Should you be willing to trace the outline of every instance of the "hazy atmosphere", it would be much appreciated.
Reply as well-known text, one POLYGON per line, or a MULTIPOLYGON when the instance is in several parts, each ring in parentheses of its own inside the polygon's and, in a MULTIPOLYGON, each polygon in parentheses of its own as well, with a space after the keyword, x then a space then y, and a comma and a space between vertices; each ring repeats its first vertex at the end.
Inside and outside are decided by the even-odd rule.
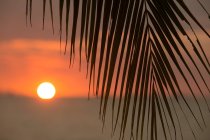
MULTIPOLYGON (((64 56, 65 37, 62 38, 61 47, 59 40, 59 12, 58 1, 54 0, 54 23, 55 31, 53 35, 51 24, 49 3, 47 2, 45 24, 45 29, 42 31, 42 0, 33 1, 32 23, 32 27, 26 25, 26 0, 0 0, 0 140, 119 140, 121 117, 114 136, 112 136, 112 110, 111 105, 113 97, 109 97, 105 124, 103 129, 103 123, 99 117, 100 103, 100 98, 97 98, 92 92, 92 86, 90 92, 90 100, 88 100, 89 80, 86 76, 87 72, 85 53, 84 49, 82 52, 82 60, 81 70, 79 70, 79 37, 80 29, 78 29, 76 36, 76 53, 74 64, 70 68, 70 48, 67 47, 67 51, 64 56), (46 90, 38 92, 38 87, 44 82, 51 82, 53 86, 52 97, 49 98, 43 95, 46 90)), ((193 90, 198 98, 199 103, 206 122, 206 126, 204 126, 200 117, 200 113, 184 81, 180 75, 176 75, 182 90, 195 115, 198 116, 198 121, 203 129, 201 131, 181 98, 179 103, 184 106, 183 109, 186 113, 197 140, 210 140, 210 113, 203 100, 195 83, 189 80, 193 90)), ((198 0, 183 0, 189 4, 189 8, 206 30, 210 34, 210 21, 207 14, 203 11, 201 7, 195 4, 198 0)), ((193 139, 192 134, 185 118, 177 104, 175 105, 182 129, 184 140, 189 140, 193 139)), ((210 61, 210 40, 196 25, 192 24, 204 48, 207 57, 210 61)), ((196 56, 195 60, 206 82, 206 86, 210 87, 210 77, 203 66, 199 61, 196 56)), ((210 94, 199 76, 195 75, 198 84, 202 83, 200 86, 206 98, 207 102, 210 107, 210 94)), ((128 117, 128 121, 125 133, 125 140, 130 139, 130 129, 131 113, 130 108, 128 117)), ((210 0, 200 0, 205 6, 210 13, 210 0)), ((175 134, 172 124, 169 123, 171 135, 174 136, 175 134)), ((164 137, 164 133, 159 133, 158 136, 160 139, 164 137)), ((81 18, 79 15, 78 22, 78 26, 80 26, 81 18)), ((194 58, 193 49, 188 49, 194 58)), ((161 125, 159 120, 158 130, 162 130, 161 125)), ((70 17, 74 17, 72 7, 70 17)), ((134 104, 133 95, 131 95, 132 100, 130 104, 134 104)), ((116 103, 120 102, 117 94, 116 103)), ((114 89, 111 84, 111 94, 114 89)), ((191 31, 188 36, 193 36, 191 31)), ((180 134, 177 140, 181 140, 180 134)), ((196 71, 193 66, 192 72, 196 71)), ((70 28, 72 25, 72 21, 70 21, 70 28)), ((116 70, 113 75, 116 77, 116 70)), ((182 38, 186 42, 187 38, 182 38)), ((167 114, 165 118, 170 118, 167 114)), ((186 76, 191 75, 187 72, 186 76)), ((178 126, 177 121, 174 125, 178 126)), ((101 38, 101 30, 99 33, 101 38)), ((95 59, 99 59, 97 55, 95 59)), ((171 99, 175 102, 175 98, 171 99)), ((171 113, 175 116, 174 112, 171 113)))
MULTIPOLYGON (((62 140, 109 140, 119 140, 119 134, 118 130, 114 136, 115 137, 111 137, 111 120, 109 116, 110 112, 107 115, 107 121, 105 125, 104 131, 102 133, 102 123, 99 119, 99 114, 98 116, 99 108, 99 100, 94 99, 88 100, 85 98, 72 98, 58 99, 54 101, 44 102, 40 102, 40 100, 18 96, 11 95, 7 94, 8 95, 0 95, 0 113, 1 111, 0 120, 0 139, 3 140, 62 140)), ((210 130, 210 114, 206 108, 202 106, 206 118, 207 126, 203 131, 200 131, 193 121, 193 125, 196 129, 196 136, 198 140, 209 140, 210 136, 209 132, 210 130)), ((184 140, 191 140, 193 139, 183 116, 180 116, 183 129, 184 140)), ((159 138, 164 137, 160 133, 159 138)), ((125 139, 129 139, 128 134, 125 139)), ((189 120, 193 120, 192 119, 189 115, 189 120)), ((199 113, 198 111, 195 113, 199 113)))

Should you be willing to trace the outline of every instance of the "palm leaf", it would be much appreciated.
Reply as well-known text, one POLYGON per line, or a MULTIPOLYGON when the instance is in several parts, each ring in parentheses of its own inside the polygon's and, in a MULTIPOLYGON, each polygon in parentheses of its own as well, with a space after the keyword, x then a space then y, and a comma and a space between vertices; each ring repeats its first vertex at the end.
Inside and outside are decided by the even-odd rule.
MULTIPOLYGON (((105 123, 107 111, 109 107, 109 99, 113 91, 113 98, 111 107, 112 111, 112 129, 114 133, 120 123, 120 139, 124 139, 125 132, 130 130, 130 137, 136 139, 150 138, 155 140, 159 139, 158 134, 158 125, 160 125, 165 139, 184 139, 179 117, 179 113, 183 114, 194 138, 196 138, 195 129, 191 126, 194 125, 202 129, 206 126, 204 117, 200 103, 197 98, 195 90, 200 94, 209 110, 208 104, 204 92, 210 93, 209 84, 204 76, 207 72, 209 77, 210 71, 210 64, 203 47, 192 24, 196 24, 205 35, 209 38, 209 33, 192 13, 185 2, 181 0, 89 0, 75 1, 66 0, 66 26, 65 30, 62 28, 63 24, 62 12, 63 13, 64 0, 59 0, 60 42, 62 37, 62 30, 66 31, 66 46, 68 41, 70 2, 73 6, 73 20, 70 50, 70 55, 71 61, 75 54, 75 43, 77 30, 77 26, 81 21, 79 50, 80 58, 80 66, 83 44, 83 37, 85 37, 85 52, 88 66, 87 69, 89 76, 89 82, 97 96, 100 96, 100 116, 104 124, 105 123), (183 85, 179 83, 179 79, 183 80, 189 91, 200 114, 195 114, 194 110, 189 103, 183 90, 183 85), (189 122, 187 112, 189 112, 195 123, 189 122), (126 129, 130 121, 131 129, 126 129), (184 37, 188 38, 188 42, 184 41, 184 37), (99 37, 100 31, 103 36, 99 37), (99 60, 95 58, 99 55, 99 60), (189 51, 193 48, 194 52, 189 51), (201 78, 201 82, 197 81, 201 78), (97 81, 95 88, 95 80, 97 81)), ((32 8, 32 0, 26 0, 26 16, 31 22, 32 8)), ((202 10, 210 17, 208 11, 201 2, 197 0, 197 4, 201 6, 202 10)), ((46 0, 43 0, 43 28, 44 26, 46 0)), ((50 4, 51 17, 53 27, 53 14, 52 1, 49 0, 50 4)))

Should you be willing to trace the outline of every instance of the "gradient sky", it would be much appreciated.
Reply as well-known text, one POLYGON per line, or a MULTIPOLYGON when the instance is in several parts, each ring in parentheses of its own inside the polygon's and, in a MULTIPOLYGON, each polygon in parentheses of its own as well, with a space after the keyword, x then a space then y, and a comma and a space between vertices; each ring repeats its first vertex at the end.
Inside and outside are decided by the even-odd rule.
MULTIPOLYGON (((35 97, 36 95, 36 89, 39 83, 45 81, 50 81, 56 86, 57 92, 57 97, 71 96, 87 96, 88 88, 88 81, 86 78, 86 63, 83 63, 81 72, 79 72, 79 65, 78 53, 76 53, 76 60, 72 68, 69 68, 69 54, 63 55, 63 48, 60 49, 59 42, 59 37, 58 33, 59 29, 58 24, 58 12, 55 12, 55 33, 53 36, 52 32, 49 11, 46 11, 45 31, 42 31, 42 8, 37 8, 42 6, 41 0, 34 2, 33 19, 32 18, 33 28, 26 27, 25 12, 25 0, 20 0, 16 3, 12 0, 1 0, 0 9, 0 83, 0 93, 13 93, 35 97)), ((210 23, 205 13, 203 13, 201 9, 193 4, 194 0, 187 0, 190 1, 190 8, 194 10, 194 14, 198 17, 204 27, 210 32, 210 23)), ((198 33, 199 36, 202 41, 204 48, 209 59, 210 59, 210 43, 209 38, 198 33)), ((210 0, 202 0, 207 9, 210 9, 210 0)), ((54 5, 55 9, 59 8, 54 5)), ((85 62, 83 57, 83 62, 85 62)))
MULTIPOLYGON (((74 66, 69 69, 69 58, 68 51, 66 55, 63 55, 63 48, 60 49, 58 31, 58 23, 55 27, 56 32, 53 36, 52 32, 49 16, 46 17, 45 31, 42 31, 42 10, 38 9, 33 11, 33 28, 26 27, 25 18, 25 0, 20 0, 14 4, 14 1, 9 0, 2 0, 0 7, 0 20, 1 18, 0 27, 0 78, 0 93, 15 93, 23 95, 32 96, 36 96, 36 89, 39 83, 45 81, 49 81, 53 83, 56 87, 57 93, 56 97, 71 96, 87 96, 88 86, 88 81, 86 78, 86 72, 85 65, 82 65, 82 69, 80 73, 79 70, 78 59, 77 57, 74 66)), ((38 4, 41 6, 41 0, 38 4)), ((39 6, 34 3, 36 7, 39 6)), ((49 14, 48 10, 46 14, 49 14)))

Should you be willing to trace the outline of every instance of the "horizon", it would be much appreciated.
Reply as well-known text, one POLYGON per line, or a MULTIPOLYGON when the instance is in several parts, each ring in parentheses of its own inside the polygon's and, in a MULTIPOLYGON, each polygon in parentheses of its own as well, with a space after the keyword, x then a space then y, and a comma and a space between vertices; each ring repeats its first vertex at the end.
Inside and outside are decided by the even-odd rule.
POLYGON ((113 140, 126 139, 138 138, 159 140, 166 139, 181 139, 183 134, 185 140, 190 140, 195 137, 199 140, 209 140, 210 136, 210 35, 210 17, 208 9, 210 5, 210 0, 200 0, 169 1, 158 4, 157 0, 143 1, 119 1, 119 3, 104 0, 100 1, 73 1, 41 0, 37 1, 21 0, 17 1, 9 0, 1 0, 0 9, 0 110, 0 140, 105 140, 109 139, 113 140), (52 25, 50 13, 54 19, 52 25), (182 2, 187 3, 188 10, 182 2), (69 29, 64 27, 68 23, 69 29), (67 15, 69 16, 69 22, 63 21, 68 20, 67 15), (67 14, 70 7, 70 15, 67 14), (44 30, 43 27, 43 17, 44 19, 44 30), (195 20, 193 16, 197 19, 199 23, 195 20), (189 11, 192 11, 192 17, 189 11), (53 7, 49 6, 53 3, 53 7))
MULTIPOLYGON (((113 138, 111 132, 111 119, 108 119, 105 124, 105 128, 103 130, 103 124, 99 118, 99 100, 94 100, 92 99, 88 100, 84 98, 63 98, 52 102, 44 101, 41 102, 33 98, 27 97, 23 99, 21 95, 15 96, 6 96, 0 95, 0 110, 1 114, 0 119, 0 139, 19 140, 37 140, 35 139, 44 140, 48 139, 55 140, 59 139, 68 140, 99 140, 97 139, 105 140, 109 139, 114 140, 119 140, 119 127, 113 138)), ((207 127, 203 131, 196 129, 196 136, 198 140, 208 140, 210 136, 209 132, 210 128, 210 121, 209 117, 205 117, 206 119, 207 127)), ((185 136, 185 140, 190 140, 192 139, 189 128, 188 128, 184 119, 180 120, 184 128, 183 135, 185 136)), ((203 108, 204 114, 205 116, 209 116, 210 114, 207 110, 207 108, 203 108)), ((111 114, 111 110, 108 110, 108 116, 112 115, 111 114)), ((129 131, 125 136, 129 139, 129 131)), ((192 117, 188 116, 188 120, 192 120, 192 117)), ((163 133, 158 136, 163 138, 163 133)), ((194 128, 195 122, 192 122, 194 128)), ((180 115, 181 119, 184 115, 180 115)), ((195 109, 195 113, 198 113, 195 109)))
MULTIPOLYGON (((85 54, 83 50, 82 57, 82 64, 81 71, 79 71, 79 53, 76 53, 74 65, 69 68, 69 53, 70 49, 68 44, 66 54, 64 55, 65 41, 63 37, 61 47, 60 49, 59 34, 59 29, 58 14, 55 14, 55 19, 54 23, 55 27, 55 33, 53 36, 49 11, 46 11, 45 28, 42 32, 42 11, 38 8, 33 9, 32 27, 26 27, 25 0, 21 0, 15 6, 11 1, 3 0, 2 3, 0 17, 4 21, 0 23, 1 34, 0 32, 0 67, 1 65, 0 74, 1 79, 0 82, 0 92, 4 92, 7 91, 30 96, 36 96, 36 89, 41 82, 48 81, 53 83, 57 91, 57 97, 76 96, 82 96, 86 97, 89 90, 89 77, 86 77, 87 72, 85 54)), ((202 10, 196 7, 193 3, 189 3, 189 7, 192 9, 196 8, 196 12, 192 11, 195 15, 202 23, 210 33, 210 26, 209 21, 206 17, 202 10)), ((194 26, 196 31, 198 30, 198 36, 201 40, 204 46, 209 46, 209 38, 200 32, 197 26, 194 26)), ((177 74, 177 79, 181 84, 183 83, 182 90, 184 94, 190 92, 180 75, 181 74, 177 74)), ((209 85, 210 78, 204 68, 201 68, 201 70, 209 85)), ((205 47, 204 49, 208 58, 210 59, 210 51, 208 47, 205 47)), ((76 45, 79 46, 79 31, 77 31, 76 41, 76 45)), ((205 0, 205 5, 210 7, 210 1, 205 0)), ((35 7, 41 4, 41 1, 34 2, 35 7)), ((198 83, 203 82, 198 77, 198 83)), ((90 91, 92 96, 93 91, 91 86, 90 91)), ((54 9, 58 10, 58 8, 54 4, 54 9)), ((207 94, 206 88, 201 85, 207 94)), ((114 87, 112 85, 111 91, 112 93, 114 87)), ((198 88, 194 88, 195 92, 197 92, 198 88)), ((77 51, 79 51, 79 47, 76 47, 77 51)), ((186 37, 182 39, 186 41, 186 37)), ((119 89, 117 91, 119 94, 119 89)), ((72 22, 71 20, 70 27, 72 22)))

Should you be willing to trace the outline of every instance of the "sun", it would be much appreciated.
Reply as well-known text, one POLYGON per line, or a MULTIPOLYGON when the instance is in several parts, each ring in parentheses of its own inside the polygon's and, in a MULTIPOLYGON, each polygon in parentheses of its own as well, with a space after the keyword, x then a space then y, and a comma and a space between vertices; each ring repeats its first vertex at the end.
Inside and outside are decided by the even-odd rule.
POLYGON ((37 91, 38 96, 42 99, 52 99, 55 95, 56 91, 54 85, 52 83, 48 82, 44 82, 42 83, 38 86, 37 91))

